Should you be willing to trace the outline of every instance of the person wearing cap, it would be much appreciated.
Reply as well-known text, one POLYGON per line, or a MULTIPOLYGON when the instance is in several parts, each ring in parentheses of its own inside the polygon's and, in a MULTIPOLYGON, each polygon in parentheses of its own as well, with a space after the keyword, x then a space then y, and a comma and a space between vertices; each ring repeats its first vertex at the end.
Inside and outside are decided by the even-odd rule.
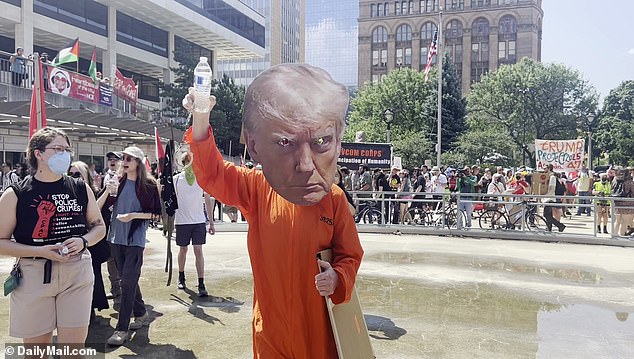
POLYGON ((444 195, 448 184, 448 180, 445 174, 443 174, 438 166, 432 166, 432 174, 431 181, 433 190, 431 191, 436 194, 432 197, 437 202, 436 209, 441 208, 442 204, 443 195, 444 195))
POLYGON ((129 338, 129 329, 140 329, 148 319, 148 315, 139 286, 139 281, 149 219, 161 217, 161 203, 157 183, 147 172, 146 167, 143 162, 144 154, 140 148, 132 146, 122 151, 122 175, 118 183, 109 182, 106 186, 107 190, 99 197, 98 203, 103 206, 113 206, 111 227, 107 237, 120 277, 121 290, 119 316, 115 331, 107 341, 108 345, 121 345, 129 338), (130 322, 131 316, 134 316, 134 321, 130 322))
POLYGON ((15 53, 11 56, 9 60, 11 65, 12 79, 12 84, 15 86, 22 86, 23 80, 27 79, 28 75, 26 72, 26 59, 23 54, 23 47, 17 47, 15 53))
MULTIPOLYGON (((283 64, 274 66, 259 74, 246 90, 244 101, 243 125, 247 148, 252 158, 262 164, 262 171, 246 170, 224 160, 216 145, 209 120, 209 112, 193 111, 193 123, 184 136, 194 154, 194 172, 202 188, 225 203, 238 206, 249 223, 247 242, 253 274, 254 289, 252 330, 254 358, 326 359, 338 356, 324 297, 328 296, 336 305, 350 300, 363 252, 353 218, 343 191, 333 183, 345 125, 345 116, 348 106, 348 92, 345 86, 335 82, 325 70, 304 64, 283 64), (317 259, 317 253, 328 248, 332 249, 334 261, 330 263, 317 259)), ((192 88, 184 101, 185 109, 191 110, 196 99, 192 88)), ((215 105, 215 97, 210 96, 211 106, 215 105)))
POLYGON ((213 209, 213 205, 210 196, 201 189, 197 181, 191 165, 191 155, 187 152, 182 154, 180 161, 184 167, 182 171, 173 178, 175 191, 179 206, 176 210, 174 220, 176 231, 176 243, 179 247, 178 262, 179 273, 177 287, 181 289, 186 289, 185 274, 185 266, 188 248, 191 242, 195 257, 195 265, 198 277, 198 297, 204 297, 208 295, 204 282, 204 260, 202 247, 206 242, 207 231, 212 236, 215 232, 214 222, 210 219, 208 229, 204 227, 206 223, 204 208, 213 209))
MULTIPOLYGON (((121 157, 119 153, 111 151, 106 154, 107 167, 106 165, 105 174, 102 183, 102 189, 97 195, 98 199, 106 190, 106 185, 112 181, 116 181, 118 183, 120 175, 120 169, 121 157)), ((110 284, 110 292, 107 297, 115 300, 115 308, 117 308, 119 304, 120 288, 120 277, 115 263, 114 256, 110 255, 107 264, 108 275, 110 284)), ((112 213, 112 206, 101 206, 101 211, 106 227, 107 232, 110 228, 112 213)))

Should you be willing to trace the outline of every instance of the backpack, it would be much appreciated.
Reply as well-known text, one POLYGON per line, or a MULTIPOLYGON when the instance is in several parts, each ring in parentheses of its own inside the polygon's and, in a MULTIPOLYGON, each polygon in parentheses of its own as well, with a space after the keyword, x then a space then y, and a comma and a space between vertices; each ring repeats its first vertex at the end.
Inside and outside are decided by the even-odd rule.
POLYGON ((566 187, 559 178, 556 181, 555 191, 555 195, 556 195, 560 196, 565 194, 566 190, 566 187))

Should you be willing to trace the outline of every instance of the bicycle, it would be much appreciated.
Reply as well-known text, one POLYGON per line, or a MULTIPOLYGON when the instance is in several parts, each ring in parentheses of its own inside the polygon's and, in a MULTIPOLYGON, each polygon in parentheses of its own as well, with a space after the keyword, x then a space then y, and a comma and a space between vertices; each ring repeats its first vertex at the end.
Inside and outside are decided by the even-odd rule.
POLYGON ((480 216, 479 223, 480 228, 485 229, 500 229, 504 230, 520 228, 522 227, 522 221, 521 208, 525 208, 523 219, 527 229, 530 231, 536 231, 543 232, 547 231, 546 221, 545 218, 537 213, 537 206, 535 202, 527 201, 521 201, 519 205, 519 210, 507 213, 505 205, 498 208, 498 205, 490 206, 486 209, 484 213, 480 216), (515 218, 512 220, 509 218, 515 218))
POLYGON ((384 224, 385 222, 383 214, 377 207, 377 201, 364 201, 359 203, 359 209, 355 215, 354 219, 356 223, 371 224, 384 224))
POLYGON ((422 207, 410 207, 404 216, 403 224, 414 225, 420 225, 442 227, 443 225, 450 229, 456 229, 459 223, 466 224, 466 218, 465 213, 457 208, 455 196, 451 196, 449 201, 444 206, 442 209, 435 210, 431 209, 429 205, 423 203, 422 207))

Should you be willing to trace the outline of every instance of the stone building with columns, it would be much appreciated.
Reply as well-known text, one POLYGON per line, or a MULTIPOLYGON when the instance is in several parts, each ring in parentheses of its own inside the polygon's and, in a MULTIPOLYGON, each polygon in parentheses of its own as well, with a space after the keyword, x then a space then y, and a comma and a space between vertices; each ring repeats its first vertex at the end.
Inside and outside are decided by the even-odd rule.
MULTIPOLYGON (((212 2, 197 0, 0 0, 0 100, 0 156, 3 160, 20 161, 28 135, 28 102, 30 98, 32 80, 25 81, 17 86, 11 80, 9 57, 19 47, 24 48, 24 56, 34 53, 47 53, 51 61, 60 49, 67 47, 77 37, 80 42, 80 59, 77 65, 70 63, 72 70, 87 75, 94 47, 97 54, 97 71, 113 80, 115 65, 125 77, 132 77, 138 88, 138 107, 149 113, 160 108, 158 81, 173 82, 173 74, 169 69, 178 65, 173 59, 173 49, 186 42, 193 50, 192 57, 207 56, 214 71, 218 60, 263 56, 265 42, 264 17, 238 0, 216 0, 212 2)), ((104 107, 97 103, 84 102, 54 93, 46 93, 47 113, 50 125, 66 128, 75 144, 79 159, 99 164, 108 151, 133 144, 146 148, 149 158, 153 158, 154 125, 150 116, 142 116, 125 106, 116 106, 119 102, 114 94, 112 107, 104 107)), ((166 138, 170 136, 170 129, 162 127, 159 136, 166 138)), ((32 63, 27 61, 27 67, 32 70, 32 63)))
MULTIPOLYGON (((417 0, 393 1, 359 0, 358 76, 360 85, 366 82, 377 83, 392 70, 402 67, 407 67, 422 71, 426 65, 429 49, 440 20, 440 10, 442 9, 442 27, 441 50, 452 57, 464 93, 468 92, 472 83, 479 81, 482 75, 504 64, 513 64, 523 57, 541 60, 542 19, 544 15, 541 6, 542 0, 417 0)), ((437 60, 435 55, 433 59, 434 66, 437 60)))

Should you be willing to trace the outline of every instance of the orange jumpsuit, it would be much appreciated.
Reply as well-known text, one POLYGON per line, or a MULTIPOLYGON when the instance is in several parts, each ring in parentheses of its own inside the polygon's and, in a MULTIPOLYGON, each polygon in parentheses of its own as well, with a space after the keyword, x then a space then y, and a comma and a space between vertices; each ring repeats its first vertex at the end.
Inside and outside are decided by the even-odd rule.
POLYGON ((315 276, 319 271, 315 253, 327 248, 333 248, 333 268, 339 276, 339 284, 331 298, 335 304, 349 301, 363 253, 354 221, 349 211, 347 199, 340 188, 333 184, 332 191, 315 206, 301 206, 288 202, 271 188, 261 171, 248 170, 224 161, 216 146, 211 128, 205 141, 190 143, 194 161, 193 166, 198 182, 204 190, 225 204, 238 207, 249 223, 247 243, 254 279, 254 296, 252 329, 254 358, 288 358, 305 359, 337 358, 337 352, 324 300, 315 287, 315 276))

